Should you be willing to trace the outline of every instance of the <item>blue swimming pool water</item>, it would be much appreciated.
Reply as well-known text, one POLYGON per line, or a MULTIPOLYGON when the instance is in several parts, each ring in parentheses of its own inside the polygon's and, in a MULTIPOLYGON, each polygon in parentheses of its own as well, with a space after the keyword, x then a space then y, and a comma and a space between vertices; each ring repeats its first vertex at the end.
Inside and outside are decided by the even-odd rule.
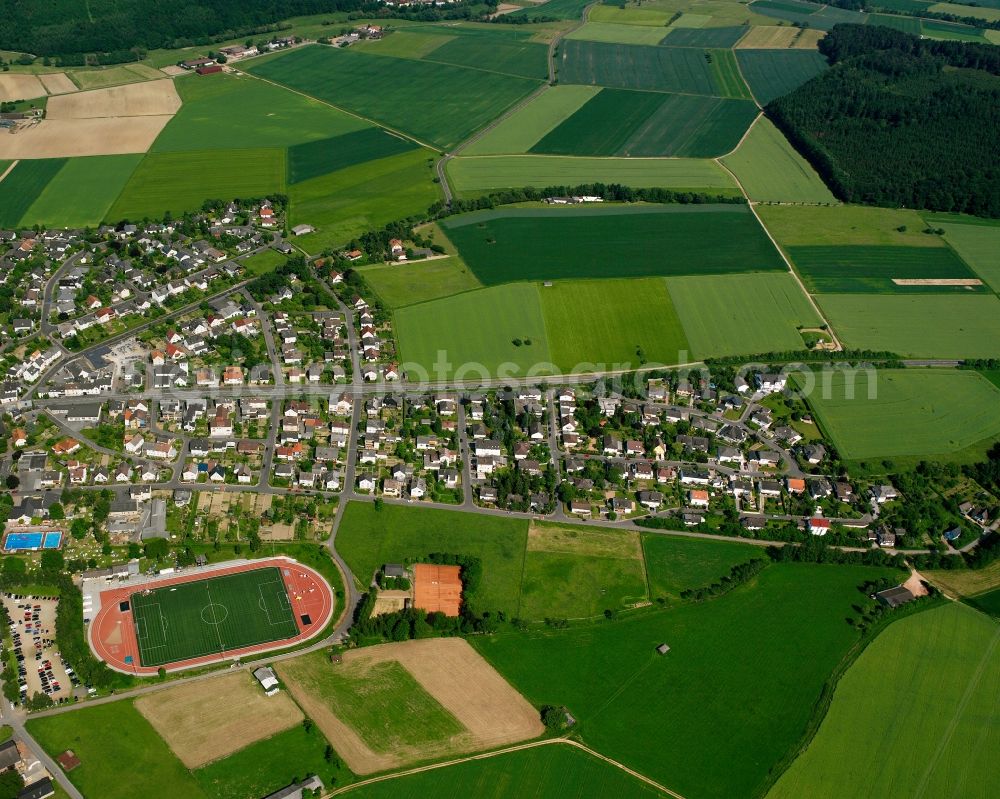
POLYGON ((61 543, 62 533, 57 531, 52 532, 9 533, 4 542, 4 551, 16 551, 46 549, 57 549, 61 543))

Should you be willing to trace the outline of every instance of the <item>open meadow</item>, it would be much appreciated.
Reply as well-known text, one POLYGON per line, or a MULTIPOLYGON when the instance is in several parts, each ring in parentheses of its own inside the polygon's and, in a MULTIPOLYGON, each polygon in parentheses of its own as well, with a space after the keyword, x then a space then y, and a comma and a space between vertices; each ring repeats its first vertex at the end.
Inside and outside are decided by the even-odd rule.
POLYGON ((766 202, 805 203, 834 203, 836 199, 813 168, 791 145, 767 118, 762 116, 756 121, 746 137, 735 151, 725 156, 722 161, 737 177, 751 200, 766 202))
POLYGON ((768 799, 788 799, 805 796, 821 799, 849 796, 935 796, 990 797, 1000 775, 995 757, 983 756, 996 750, 997 734, 992 711, 1000 698, 1000 627, 984 615, 955 602, 899 620, 880 633, 839 681, 829 710, 814 739, 768 794, 768 799), (893 679, 884 679, 887 664, 891 664, 893 679))
POLYGON ((854 374, 838 370, 830 374, 827 387, 820 383, 807 399, 826 435, 830 437, 842 458, 852 460, 906 456, 930 459, 945 459, 981 442, 982 452, 1000 433, 1000 390, 976 372, 967 370, 925 369, 884 370, 874 372, 874 386, 865 372, 854 374))
POLYGON ((441 224, 471 269, 486 286, 520 280, 552 280, 564 278, 600 278, 693 274, 724 274, 785 269, 780 257, 752 214, 744 205, 661 205, 558 208, 516 208, 477 212, 450 217, 441 224))
POLYGON ((443 149, 452 147, 539 87, 540 81, 516 76, 445 64, 375 55, 365 52, 317 46, 300 49, 249 65, 250 72, 373 120, 443 149))
POLYGON ((617 799, 651 799, 664 796, 660 792, 626 773, 568 744, 551 744, 421 772, 368 785, 351 793, 364 799, 424 799, 429 796, 474 796, 483 799, 505 799, 510 796, 573 797, 580 799, 596 799, 613 796, 617 799))
POLYGON ((703 192, 728 196, 739 196, 739 191, 731 177, 712 161, 703 159, 659 158, 601 158, 531 155, 510 155, 506 156, 460 157, 449 161, 447 169, 450 182, 460 196, 476 197, 496 190, 529 187, 571 186, 595 182, 624 185, 635 188, 657 187, 681 191, 703 192))
POLYGON ((755 545, 723 541, 706 541, 654 533, 641 533, 641 539, 651 599, 665 598, 669 601, 677 601, 682 591, 711 584, 737 564, 744 563, 754 558, 764 557, 763 549, 755 545))
POLYGON ((522 374, 539 364, 543 364, 542 374, 553 372, 539 290, 534 283, 511 283, 467 292, 398 309, 394 314, 394 325, 404 369, 416 377, 415 364, 425 370, 433 380, 456 379, 480 379, 497 374, 502 364, 513 365, 513 374, 522 374))
POLYGON ((540 523, 529 526, 519 617, 538 620, 548 617, 575 619, 599 617, 605 610, 617 610, 633 604, 646 601, 647 594, 643 555, 638 533, 624 530, 591 530, 540 523))
POLYGON ((664 281, 658 278, 582 280, 557 281, 539 289, 551 360, 562 369, 571 372, 592 371, 617 371, 647 362, 670 364, 688 361, 689 344, 664 281))
POLYGON ((703 603, 676 604, 623 616, 616 621, 563 629, 540 628, 472 640, 474 644, 532 703, 565 705, 578 721, 577 734, 589 745, 688 797, 751 796, 764 789, 771 767, 795 750, 806 730, 825 681, 860 636, 845 619, 863 598, 857 586, 887 572, 857 567, 788 564, 767 566, 751 583, 703 603), (665 657, 654 651, 663 642, 672 647, 665 657))
POLYGON ((804 342, 798 330, 803 327, 818 327, 822 321, 792 276, 785 272, 737 275, 680 276, 666 278, 667 287, 690 344, 692 359, 804 349, 804 342))
POLYGON ((995 290, 1000 290, 1000 226, 980 224, 939 224, 945 232, 945 241, 995 290))
POLYGON ((888 295, 860 294, 823 294, 816 299, 845 346, 854 349, 886 350, 910 358, 1000 358, 1000 300, 993 294, 973 294, 968 296, 952 294, 888 295))
POLYGON ((947 246, 940 236, 923 233, 927 225, 920 213, 912 210, 869 207, 856 205, 816 206, 765 205, 757 206, 757 211, 765 225, 781 246, 860 245, 923 247, 942 247, 947 246))
POLYGON ((373 265, 360 268, 359 272, 387 306, 395 309, 483 287, 457 255, 404 264, 373 265))
POLYGON ((199 150, 148 154, 138 165, 108 213, 107 218, 117 221, 127 219, 160 218, 168 211, 174 214, 198 210, 207 199, 227 200, 238 197, 258 197, 285 191, 285 152, 276 148, 259 148, 229 151, 199 150))

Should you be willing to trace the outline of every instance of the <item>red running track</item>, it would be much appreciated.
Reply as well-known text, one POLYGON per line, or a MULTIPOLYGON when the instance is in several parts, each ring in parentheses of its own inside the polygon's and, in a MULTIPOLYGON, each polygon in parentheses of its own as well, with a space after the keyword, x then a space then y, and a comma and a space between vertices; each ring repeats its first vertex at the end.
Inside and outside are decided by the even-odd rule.
POLYGON ((319 634, 331 620, 335 601, 332 590, 324 578, 314 570, 289 558, 276 557, 227 568, 209 569, 193 569, 187 573, 100 592, 101 609, 89 625, 88 640, 96 656, 117 671, 142 676, 158 674, 158 667, 144 667, 140 665, 139 650, 131 611, 120 611, 120 604, 141 591, 208 579, 225 575, 271 567, 279 568, 290 599, 299 633, 293 637, 176 662, 163 666, 168 672, 212 664, 281 649, 301 643, 319 634), (300 617, 309 615, 311 622, 307 627, 300 617))

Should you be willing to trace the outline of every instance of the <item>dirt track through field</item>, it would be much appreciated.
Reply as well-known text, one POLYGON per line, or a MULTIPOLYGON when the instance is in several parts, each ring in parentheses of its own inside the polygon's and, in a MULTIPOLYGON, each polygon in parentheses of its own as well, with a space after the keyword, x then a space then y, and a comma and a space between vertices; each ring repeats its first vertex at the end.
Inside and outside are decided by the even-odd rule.
POLYGON ((500 676, 463 638, 442 639, 434 638, 375 646, 346 652, 340 665, 330 664, 330 669, 349 668, 355 674, 368 666, 388 661, 398 661, 425 690, 466 728, 467 733, 426 746, 392 754, 375 753, 354 730, 338 718, 331 707, 313 693, 307 680, 295 679, 295 660, 277 666, 279 673, 298 703, 320 728, 351 770, 357 774, 368 774, 431 758, 506 745, 538 736, 544 731, 536 709, 500 676))
POLYGON ((302 721, 304 715, 285 692, 269 697, 250 674, 242 671, 216 678, 193 682, 143 696, 135 701, 135 706, 153 726, 187 768, 195 768, 224 757, 255 742, 272 736, 302 721))
POLYGON ((48 101, 46 118, 50 120, 81 119, 113 117, 155 116, 173 114, 180 108, 181 102, 172 80, 166 79, 116 86, 54 97, 48 101))

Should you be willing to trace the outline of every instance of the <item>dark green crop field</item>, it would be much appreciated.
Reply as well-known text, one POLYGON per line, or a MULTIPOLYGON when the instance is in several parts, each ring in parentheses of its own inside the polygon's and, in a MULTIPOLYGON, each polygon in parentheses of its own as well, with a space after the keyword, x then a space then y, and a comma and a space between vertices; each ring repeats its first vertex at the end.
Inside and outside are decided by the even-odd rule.
POLYGON ((539 81, 446 64, 376 55, 359 51, 316 46, 303 48, 247 67, 248 71, 404 132, 442 148, 451 147, 501 114, 540 85, 539 81))
POLYGON ((573 20, 580 19, 584 8, 593 0, 548 0, 550 1, 538 6, 530 6, 519 11, 513 12, 510 16, 516 18, 534 19, 544 17, 562 20, 573 20))
POLYGON ((715 48, 725 48, 732 47, 743 35, 747 29, 746 27, 732 27, 694 28, 671 28, 660 44, 674 47, 715 48))
POLYGON ((546 79, 548 74, 548 46, 531 39, 533 32, 530 28, 523 31, 508 31, 504 30, 486 31, 465 28, 443 27, 435 30, 456 37, 431 51, 425 60, 503 73, 510 75, 538 79, 546 79))
POLYGON ((21 160, 5 178, 0 189, 0 227, 14 228, 20 225, 23 216, 49 183, 68 161, 64 157, 54 159, 21 160))
POLYGON ((809 291, 815 293, 932 293, 986 291, 984 286, 938 285, 901 285, 894 283, 893 279, 917 279, 930 280, 953 279, 977 279, 977 275, 949 248, 882 246, 797 246, 788 248, 789 255, 798 268, 809 291))
POLYGON ((560 82, 650 91, 671 91, 731 97, 714 77, 712 67, 705 55, 705 51, 695 48, 684 48, 620 44, 579 40, 564 40, 557 61, 560 82))
POLYGON ((294 184, 351 166, 408 151, 419 147, 413 141, 390 133, 379 128, 366 128, 355 132, 290 147, 288 151, 288 184, 294 184))
POLYGON ((534 145, 530 152, 559 155, 716 157, 732 151, 758 113, 752 101, 692 95, 604 89, 534 145))
POLYGON ((566 209, 515 209, 479 212, 453 217, 442 222, 448 236, 458 248, 466 263, 484 285, 530 280, 739 273, 784 269, 782 260, 749 210, 739 205, 676 205, 566 209))
POLYGON ((299 632, 280 569, 270 567, 154 589, 149 594, 137 592, 131 596, 132 610, 142 666, 157 666, 294 637, 299 632))
POLYGON ((772 49, 758 50, 742 49, 735 52, 744 78, 761 106, 765 106, 774 99, 789 93, 826 69, 827 63, 824 57, 815 51, 790 49, 778 50, 772 49))

